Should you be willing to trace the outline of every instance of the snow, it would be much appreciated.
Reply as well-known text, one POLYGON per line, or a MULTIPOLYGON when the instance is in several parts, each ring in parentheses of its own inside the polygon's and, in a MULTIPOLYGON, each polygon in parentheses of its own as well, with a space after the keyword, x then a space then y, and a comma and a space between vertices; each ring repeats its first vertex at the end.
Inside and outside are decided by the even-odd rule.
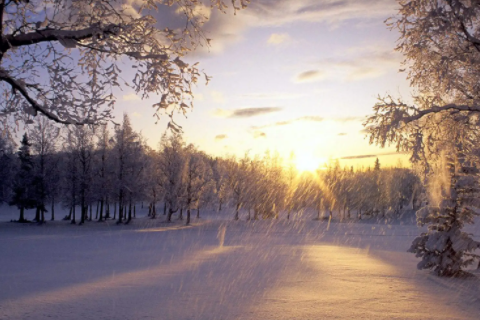
MULTIPOLYGON (((298 216, 295 220, 233 221, 233 210, 226 213, 202 212, 202 219, 193 219, 193 225, 187 228, 181 220, 163 224, 164 215, 153 221, 139 216, 130 226, 116 226, 113 220, 106 223, 89 222, 82 226, 71 225, 64 221, 49 222, 45 225, 7 223, 17 217, 17 210, 0 206, 0 309, 0 319, 375 319, 478 319, 480 315, 480 281, 476 277, 461 279, 440 278, 427 271, 417 271, 418 258, 406 252, 412 241, 423 230, 412 224, 341 223, 337 221, 312 221, 314 213, 298 216)), ((480 227, 468 229, 479 240, 480 227)), ((26 217, 31 220, 33 212, 28 211, 26 217)), ((57 217, 65 216, 58 210, 57 217)))

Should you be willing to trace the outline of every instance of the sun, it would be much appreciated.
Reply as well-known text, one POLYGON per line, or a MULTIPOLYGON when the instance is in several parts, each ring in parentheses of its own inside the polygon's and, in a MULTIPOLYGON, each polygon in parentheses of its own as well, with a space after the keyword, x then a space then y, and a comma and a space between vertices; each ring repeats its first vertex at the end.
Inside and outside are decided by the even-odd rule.
POLYGON ((322 157, 317 157, 311 154, 307 153, 304 153, 296 155, 296 166, 298 170, 302 172, 304 171, 308 171, 313 172, 326 162, 326 159, 322 157))

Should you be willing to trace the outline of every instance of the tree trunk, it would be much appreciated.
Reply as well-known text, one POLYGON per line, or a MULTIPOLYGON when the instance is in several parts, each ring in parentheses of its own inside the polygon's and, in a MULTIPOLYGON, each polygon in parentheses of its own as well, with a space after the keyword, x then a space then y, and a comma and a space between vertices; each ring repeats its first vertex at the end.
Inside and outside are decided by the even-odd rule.
POLYGON ((51 211, 51 221, 54 221, 55 217, 54 207, 55 205, 55 201, 53 196, 52 195, 51 211))
POLYGON ((123 212, 124 210, 123 205, 124 204, 120 203, 118 205, 118 217, 117 224, 123 223, 123 212))
POLYGON ((72 206, 72 212, 71 210, 72 214, 72 217, 71 224, 76 224, 76 217, 75 217, 76 215, 75 208, 76 210, 75 206, 72 206))
POLYGON ((85 214, 86 214, 85 210, 85 206, 82 200, 81 211, 81 219, 79 224, 82 225, 85 221, 85 214))
POLYGON ((190 209, 187 209, 187 214, 186 225, 189 225, 190 224, 190 220, 191 214, 190 209))
POLYGON ((251 220, 251 210, 249 207, 248 212, 248 218, 247 219, 248 221, 251 220))
POLYGON ((151 214, 151 218, 154 219, 156 219, 156 211, 155 204, 152 202, 150 205, 151 214))
POLYGON ((40 223, 45 223, 45 211, 46 211, 43 205, 42 206, 40 209, 40 223))
POLYGON ((33 221, 38 222, 40 221, 40 210, 38 206, 37 205, 36 210, 35 217, 33 221))
MULTIPOLYGON (((131 221, 132 217, 132 203, 130 198, 128 209, 128 214, 127 219, 125 223, 127 224, 131 221)), ((126 207, 125 210, 127 209, 126 207)))
POLYGON ((164 204, 163 214, 166 215, 167 209, 167 204, 165 201, 164 204))
POLYGON ((90 206, 90 210, 89 221, 92 221, 92 209, 93 205, 91 203, 90 206))
POLYGON ((100 201, 97 201, 96 212, 95 220, 98 220, 99 217, 99 213, 100 201))
POLYGON ((133 218, 136 218, 136 205, 134 205, 133 208, 133 218))
POLYGON ((197 213, 196 218, 199 219, 200 217, 200 209, 198 206, 197 211, 197 213))
POLYGON ((100 204, 99 217, 98 221, 103 221, 103 217, 104 201, 102 197, 102 201, 101 199, 100 204))
POLYGON ((20 210, 20 216, 18 222, 26 222, 26 220, 24 216, 24 207, 21 207, 20 210))
POLYGON ((222 211, 222 201, 220 201, 219 204, 219 211, 222 211))
POLYGON ((287 215, 287 220, 291 219, 290 218, 290 215, 291 211, 289 208, 287 215))
POLYGON ((183 220, 183 208, 181 208, 180 211, 178 220, 183 220))
POLYGON ((69 215, 64 218, 64 220, 71 220, 72 218, 73 206, 70 207, 69 215))
POLYGON ((239 213, 240 205, 241 204, 237 203, 236 208, 234 219, 235 221, 239 220, 239 213))
POLYGON ((108 196, 105 201, 106 201, 105 205, 106 204, 105 216, 105 220, 109 219, 110 217, 110 205, 108 200, 108 196))
POLYGON ((169 209, 167 218, 167 222, 171 222, 171 218, 174 212, 173 211, 170 207, 169 209))

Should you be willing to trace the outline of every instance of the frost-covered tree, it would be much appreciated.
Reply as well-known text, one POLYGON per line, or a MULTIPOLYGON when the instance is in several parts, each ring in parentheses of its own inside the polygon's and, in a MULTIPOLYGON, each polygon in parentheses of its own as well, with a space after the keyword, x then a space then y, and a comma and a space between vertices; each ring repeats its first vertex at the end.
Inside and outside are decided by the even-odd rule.
POLYGON ((55 185, 58 181, 57 169, 55 165, 53 156, 57 147, 56 145, 60 132, 59 128, 55 127, 51 122, 44 118, 41 118, 35 122, 29 133, 33 154, 35 157, 35 172, 34 177, 36 189, 37 205, 37 210, 35 220, 45 222, 46 202, 48 198, 54 199, 53 193, 56 186, 55 185))
POLYGON ((168 212, 167 221, 171 221, 172 215, 182 207, 181 199, 184 193, 184 187, 183 176, 185 168, 185 143, 181 135, 177 133, 173 133, 170 136, 164 135, 160 143, 160 154, 158 160, 158 167, 165 185, 163 186, 165 194, 164 199, 168 207, 168 212))
POLYGON ((450 115, 442 117, 437 127, 438 132, 432 133, 432 140, 436 142, 431 146, 433 153, 427 155, 429 195, 428 205, 417 211, 417 220, 420 225, 428 224, 428 231, 416 239, 409 250, 423 259, 418 265, 418 269, 433 269, 437 275, 451 276, 460 274, 464 268, 480 260, 480 256, 474 252, 480 248, 480 242, 473 240, 470 235, 462 231, 464 224, 474 224, 474 218, 480 214, 480 186, 478 176, 479 171, 478 164, 480 133, 476 124, 472 127, 467 124, 460 125, 450 115))
POLYGON ((15 164, 15 155, 12 147, 8 140, 0 135, 0 204, 9 202, 11 196, 12 186, 14 176, 15 164))
MULTIPOLYGON (((72 170, 68 175, 70 176, 72 185, 72 191, 76 192, 78 196, 78 203, 80 206, 80 224, 83 224, 88 216, 88 207, 91 203, 93 198, 92 191, 92 170, 94 145, 93 140, 94 133, 90 128, 81 126, 75 126, 68 130, 67 139, 68 150, 72 158, 71 168, 69 165, 67 170, 72 170)), ((76 200, 74 196, 72 200, 76 200)), ((71 222, 75 222, 74 218, 71 222)))
POLYGON ((119 214, 117 223, 122 223, 125 217, 130 222, 131 212, 131 207, 133 194, 137 177, 137 160, 142 158, 140 135, 133 131, 128 115, 124 114, 122 125, 118 125, 115 129, 113 151, 113 156, 115 160, 115 175, 114 182, 115 188, 114 192, 118 201, 119 214), (127 208, 129 209, 128 219, 125 213, 127 208))
MULTIPOLYGON (((232 204, 235 206, 235 211, 234 220, 239 220, 239 214, 240 210, 247 200, 249 193, 248 195, 249 182, 251 182, 252 172, 248 170, 250 161, 247 153, 243 158, 238 161, 234 156, 226 160, 226 165, 227 179, 228 185, 231 191, 232 204)), ((255 195, 253 192, 250 196, 255 195)), ((252 184, 250 184, 250 188, 252 188, 252 184)))
MULTIPOLYGON (((397 49, 404 54, 406 66, 411 84, 418 93, 413 99, 413 105, 388 97, 380 98, 374 108, 375 114, 365 122, 370 135, 370 142, 382 146, 394 144, 398 150, 412 152, 411 162, 421 163, 424 170, 423 174, 431 180, 443 175, 446 169, 450 177, 440 201, 419 211, 419 222, 426 216, 431 230, 415 241, 411 250, 424 258, 419 267, 434 268, 437 274, 457 274, 463 263, 469 263, 468 255, 474 245, 462 237, 452 238, 451 233, 460 233, 464 223, 473 223, 471 216, 476 210, 462 200, 457 185, 460 178, 457 173, 465 166, 475 166, 480 160, 477 152, 480 103, 479 85, 480 81, 480 72, 477 67, 480 56, 480 4, 476 1, 450 0, 431 1, 425 0, 400 1, 399 15, 389 21, 391 27, 399 30, 401 35, 397 49), (469 242, 472 246, 459 246, 451 242, 456 238, 461 243, 469 242), (446 159, 437 158, 437 154, 449 154, 446 159), (443 166, 439 164, 446 161, 449 165, 443 166), (439 252, 431 254, 431 248, 439 252), (440 243, 436 243, 433 239, 439 239, 440 243)), ((479 181, 478 174, 472 171, 468 178, 472 184, 479 181)), ((476 194, 469 195, 476 199, 476 194)), ((431 189, 433 184, 429 183, 431 189)))
POLYGON ((185 191, 184 200, 187 213, 186 225, 190 225, 191 215, 191 209, 198 207, 198 204, 203 194, 207 189, 207 187, 211 182, 212 173, 209 165, 206 161, 205 155, 200 153, 193 145, 188 145, 185 151, 185 168, 183 171, 183 175, 182 179, 185 186, 184 191, 185 191))
MULTIPOLYGON (((111 111, 116 100, 114 91, 125 84, 131 87, 143 98, 158 94, 160 99, 153 104, 157 118, 166 112, 170 114, 175 109, 184 112, 191 107, 192 94, 191 87, 201 75, 196 64, 190 65, 184 61, 184 56, 199 45, 208 46, 209 41, 201 31, 202 24, 208 20, 210 10, 217 9, 225 12, 228 7, 222 0, 211 0, 206 2, 191 0, 106 1, 102 0, 85 1, 52 0, 1 0, 0 5, 0 95, 0 111, 2 124, 6 127, 9 117, 30 122, 31 117, 40 114, 59 123, 72 124, 90 124, 111 118, 111 111), (174 25, 167 25, 153 17, 159 13, 170 14, 180 20, 174 25), (129 80, 120 76, 120 72, 125 68, 131 72, 129 80)), ((248 0, 231 0, 234 10, 245 8, 248 0)))
POLYGON ((218 205, 218 211, 222 211, 222 207, 226 202, 229 196, 228 192, 229 190, 227 182, 227 176, 225 163, 224 159, 219 158, 215 158, 212 163, 212 169, 213 177, 215 184, 215 191, 217 199, 218 205))
POLYGON ((24 215, 25 209, 30 209, 35 208, 36 204, 35 197, 35 186, 33 185, 34 163, 30 151, 31 144, 30 144, 27 133, 25 133, 22 138, 21 145, 17 154, 19 161, 19 167, 14 180, 13 187, 13 195, 9 205, 16 205, 20 211, 18 222, 27 222, 24 215))
POLYGON ((298 171, 295 165, 295 154, 292 152, 290 156, 289 161, 286 168, 285 173, 283 176, 284 180, 284 184, 286 188, 285 191, 285 207, 287 211, 287 220, 289 220, 292 212, 294 208, 295 198, 294 199, 295 193, 296 188, 297 190, 298 184, 298 171))
POLYGON ((95 178, 93 184, 94 194, 100 206, 98 221, 109 218, 109 202, 113 187, 113 174, 114 174, 112 162, 113 162, 113 156, 111 152, 111 141, 110 132, 107 125, 101 125, 96 133, 96 147, 93 168, 95 178))

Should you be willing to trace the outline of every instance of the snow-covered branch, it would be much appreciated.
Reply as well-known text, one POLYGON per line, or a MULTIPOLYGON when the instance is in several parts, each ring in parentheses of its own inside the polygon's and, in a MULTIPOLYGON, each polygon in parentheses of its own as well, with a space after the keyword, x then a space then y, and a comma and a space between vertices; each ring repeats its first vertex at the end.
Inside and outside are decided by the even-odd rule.
POLYGON ((0 80, 6 82, 11 85, 12 91, 18 91, 24 99, 28 102, 32 109, 32 115, 36 116, 38 111, 39 112, 48 118, 58 123, 65 124, 69 124, 82 125, 89 124, 91 123, 87 118, 83 121, 68 120, 59 118, 58 116, 49 111, 48 111, 46 107, 40 104, 34 99, 30 96, 26 88, 25 84, 17 80, 12 77, 4 70, 0 68, 0 80))
POLYGON ((75 43, 87 39, 89 39, 97 35, 108 36, 113 35, 117 35, 121 32, 122 26, 118 24, 110 24, 103 27, 99 25, 95 25, 87 28, 76 30, 72 30, 40 29, 28 33, 16 35, 11 34, 2 36, 0 44, 0 51, 5 52, 10 49, 16 47, 27 46, 43 42, 58 41, 62 43, 65 47, 70 48, 75 47, 75 43))

